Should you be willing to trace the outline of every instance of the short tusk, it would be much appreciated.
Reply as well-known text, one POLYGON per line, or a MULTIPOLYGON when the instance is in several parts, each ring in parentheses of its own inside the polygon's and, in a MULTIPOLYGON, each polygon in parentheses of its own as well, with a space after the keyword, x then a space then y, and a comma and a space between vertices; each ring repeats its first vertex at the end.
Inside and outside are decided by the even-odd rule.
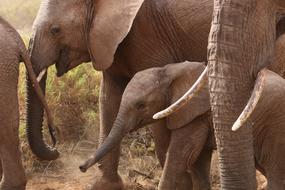
POLYGON ((37 81, 40 82, 45 74, 46 74, 47 70, 46 68, 42 70, 39 74, 37 78, 37 81))
POLYGON ((164 110, 161 111, 157 113, 153 116, 153 119, 160 119, 168 116, 180 109, 184 105, 189 101, 200 91, 207 81, 207 73, 208 67, 205 68, 205 69, 194 84, 182 97, 173 104, 164 110))
POLYGON ((249 100, 243 111, 238 118, 234 124, 232 128, 232 131, 237 131, 240 127, 244 125, 253 112, 261 96, 262 91, 264 86, 265 80, 266 69, 262 69, 258 74, 253 91, 249 100))

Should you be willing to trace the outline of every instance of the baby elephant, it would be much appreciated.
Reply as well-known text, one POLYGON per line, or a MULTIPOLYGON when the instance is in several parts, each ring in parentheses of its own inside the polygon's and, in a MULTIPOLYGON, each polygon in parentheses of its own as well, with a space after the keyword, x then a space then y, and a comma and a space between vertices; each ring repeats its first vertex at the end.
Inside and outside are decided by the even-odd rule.
MULTIPOLYGON (((174 102, 188 89, 193 85, 197 78, 205 68, 204 64, 192 62, 182 62, 184 63, 170 64, 161 68, 152 68, 137 73, 131 80, 127 86, 123 94, 119 111, 111 132, 101 147, 97 152, 96 159, 100 159, 106 153, 114 146, 120 143, 124 135, 128 132, 150 124, 152 124, 159 129, 163 128, 171 131, 170 136, 170 143, 166 132, 158 132, 154 135, 158 157, 161 163, 165 161, 163 174, 158 188, 162 190, 189 189, 210 189, 209 178, 210 163, 213 146, 210 142, 205 146, 212 128, 210 127, 211 121, 210 114, 209 94, 207 88, 201 90, 200 96, 196 97, 194 101, 178 112, 163 120, 157 121, 152 119, 153 114, 174 102), (163 151, 158 148, 163 147, 162 143, 165 143, 163 151), (199 162, 194 163, 198 158, 199 162), (187 172, 191 173, 190 176, 187 172)), ((85 165, 81 166, 81 170, 85 170, 98 160, 90 159, 85 165)))
MULTIPOLYGON (((124 135, 130 131, 154 122, 152 115, 158 110, 176 100, 183 92, 188 90, 205 67, 203 63, 195 63, 185 62, 183 63, 173 64, 160 68, 153 68, 142 71, 136 74, 130 82, 124 92, 119 112, 113 127, 109 135, 93 157, 80 167, 83 171, 99 160, 116 145, 119 144, 124 135)), ((164 120, 157 121, 162 125, 171 130, 171 137, 167 152, 167 156, 163 171, 163 174, 158 189, 165 190, 181 189, 178 186, 184 178, 186 170, 191 173, 194 189, 210 189, 208 180, 209 168, 209 164, 211 157, 211 151, 214 147, 211 118, 207 85, 204 85, 197 95, 184 107, 164 120)), ((253 129, 254 153, 257 168, 262 174, 266 176, 268 183, 267 188, 271 190, 285 189, 284 183, 285 179, 285 166, 284 162, 285 150, 285 79, 273 72, 266 69, 261 71, 256 80, 262 82, 262 89, 259 100, 254 111, 247 121, 252 123, 253 129)), ((187 187, 184 189, 191 189, 191 187, 187 187)))
POLYGON ((33 72, 32 65, 29 59, 29 55, 21 38, 17 31, 2 18, 0 16, 0 105, 1 109, 0 114, 0 157, 2 168, 2 178, 0 186, 0 190, 21 190, 25 189, 26 183, 25 173, 21 161, 21 154, 19 148, 19 139, 18 135, 19 121, 19 109, 17 91, 19 68, 20 61, 24 61, 31 80, 40 100, 44 106, 47 113, 50 126, 52 129, 52 122, 48 108, 42 92, 37 82, 35 74, 33 72))

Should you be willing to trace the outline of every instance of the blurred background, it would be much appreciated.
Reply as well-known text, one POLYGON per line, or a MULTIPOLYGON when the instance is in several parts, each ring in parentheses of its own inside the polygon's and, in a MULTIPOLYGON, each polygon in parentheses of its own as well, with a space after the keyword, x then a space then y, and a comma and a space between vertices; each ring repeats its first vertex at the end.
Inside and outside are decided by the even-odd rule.
MULTIPOLYGON (((18 91, 19 91, 20 113, 21 118, 20 125, 20 134, 22 155, 22 159, 25 167, 29 182, 27 188, 31 190, 37 189, 42 190, 62 189, 66 190, 83 189, 87 184, 91 182, 94 175, 95 168, 86 174, 79 173, 78 165, 96 150, 98 142, 99 123, 98 104, 99 89, 101 73, 95 71, 90 63, 83 64, 69 72, 60 78, 56 77, 54 67, 49 68, 49 73, 46 96, 57 126, 61 129, 62 135, 62 141, 58 147, 61 153, 60 159, 50 162, 39 161, 30 151, 26 140, 25 127, 25 69, 23 64, 20 65, 20 71, 18 91)), ((149 129, 144 129, 131 134, 124 140, 122 148, 122 158, 120 164, 120 172, 129 185, 129 189, 154 189, 157 185, 161 170, 155 157, 154 146, 149 129)), ((32 25, 40 5, 41 0, 0 0, 0 15, 16 28, 24 40, 27 46, 32 30, 32 25)), ((48 135, 46 135, 46 141, 49 142, 48 135)))

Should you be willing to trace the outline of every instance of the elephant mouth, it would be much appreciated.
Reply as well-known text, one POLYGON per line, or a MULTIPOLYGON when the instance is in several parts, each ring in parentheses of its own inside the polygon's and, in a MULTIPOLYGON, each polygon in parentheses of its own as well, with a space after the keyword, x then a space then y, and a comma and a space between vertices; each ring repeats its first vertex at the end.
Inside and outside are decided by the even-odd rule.
POLYGON ((60 77, 64 75, 68 70, 69 64, 68 53, 66 49, 62 49, 64 50, 60 50, 58 61, 55 62, 55 67, 56 65, 57 74, 56 72, 57 77, 60 77))
POLYGON ((131 133, 136 131, 141 128, 143 128, 143 126, 144 126, 150 123, 151 122, 147 122, 143 119, 139 119, 134 126, 129 129, 130 134, 131 133))
POLYGON ((78 55, 74 56, 71 56, 72 58, 70 59, 70 53, 71 55, 75 52, 70 49, 64 49, 60 51, 58 60, 55 63, 56 68, 57 72, 57 77, 60 77, 66 73, 70 70, 76 67, 82 63, 84 62, 88 62, 90 61, 90 57, 89 54, 84 54, 86 53, 82 52, 78 55))

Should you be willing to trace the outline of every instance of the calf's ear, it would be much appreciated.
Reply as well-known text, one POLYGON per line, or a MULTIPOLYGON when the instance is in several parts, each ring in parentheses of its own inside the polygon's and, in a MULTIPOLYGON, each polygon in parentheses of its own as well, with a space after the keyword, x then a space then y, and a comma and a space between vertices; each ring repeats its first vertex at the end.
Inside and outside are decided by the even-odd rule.
MULTIPOLYGON (((179 65, 174 64, 166 69, 170 70, 165 72, 172 77, 172 82, 169 89, 169 105, 177 101, 196 81, 202 72, 204 71, 205 67, 204 63, 192 62, 185 62, 183 63, 179 63, 179 65)), ((210 110, 209 94, 208 89, 208 85, 206 84, 193 99, 182 108, 176 112, 172 114, 166 118, 168 128, 173 129, 177 129, 182 127, 194 120, 197 117, 205 113, 210 110)))

